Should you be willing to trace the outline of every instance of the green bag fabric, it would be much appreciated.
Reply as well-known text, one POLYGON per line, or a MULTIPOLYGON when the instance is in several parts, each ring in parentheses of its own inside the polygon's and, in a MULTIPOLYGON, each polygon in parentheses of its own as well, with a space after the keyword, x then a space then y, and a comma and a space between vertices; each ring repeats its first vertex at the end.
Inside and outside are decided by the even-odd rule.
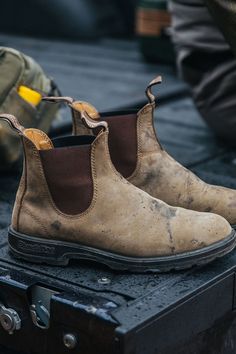
MULTIPOLYGON (((56 116, 58 107, 42 101, 35 107, 22 98, 18 93, 19 86, 23 85, 28 87, 45 95, 59 96, 59 93, 54 83, 44 72, 37 62, 33 59, 14 49, 5 47, 0 47, 0 113, 7 113, 15 115, 24 127, 31 127, 38 128, 48 133, 52 121, 56 116)), ((19 138, 6 124, 2 123, 0 125, 0 170, 4 170, 13 166, 19 159, 21 155, 21 143, 19 138)))

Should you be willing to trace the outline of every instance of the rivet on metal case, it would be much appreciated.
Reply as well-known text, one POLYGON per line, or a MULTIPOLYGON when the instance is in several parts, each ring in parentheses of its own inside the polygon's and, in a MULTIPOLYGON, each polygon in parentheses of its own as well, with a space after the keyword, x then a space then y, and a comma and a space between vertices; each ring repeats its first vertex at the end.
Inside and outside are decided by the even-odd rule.
POLYGON ((88 313, 95 314, 97 312, 97 308, 95 306, 91 305, 87 307, 86 310, 88 313))
POLYGON ((69 349, 74 349, 77 345, 77 339, 75 335, 71 334, 65 334, 63 338, 64 345, 69 349))
POLYGON ((14 310, 10 308, 6 308, 3 304, 0 304, 0 322, 4 330, 8 332, 9 334, 13 334, 15 332, 13 331, 20 330, 21 328, 21 320, 17 312, 14 310))
POLYGON ((103 278, 98 279, 98 283, 103 285, 107 285, 110 284, 111 280, 110 279, 106 277, 101 277, 103 278))

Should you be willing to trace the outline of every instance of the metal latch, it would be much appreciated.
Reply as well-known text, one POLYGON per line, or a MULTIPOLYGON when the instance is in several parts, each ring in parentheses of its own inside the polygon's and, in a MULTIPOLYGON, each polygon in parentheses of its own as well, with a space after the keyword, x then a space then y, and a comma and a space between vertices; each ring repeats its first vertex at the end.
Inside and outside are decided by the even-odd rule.
POLYGON ((21 328, 21 320, 18 314, 15 310, 10 308, 6 308, 1 302, 0 305, 0 322, 4 330, 8 332, 10 335, 14 333, 14 331, 22 329, 21 328))
POLYGON ((50 325, 50 307, 51 299, 52 295, 60 293, 57 291, 43 287, 44 286, 34 285, 31 290, 31 300, 32 302, 30 306, 30 311, 33 323, 38 327, 42 329, 48 329, 50 325))
POLYGON ((42 329, 47 329, 49 328, 50 314, 48 310, 46 308, 42 303, 41 301, 38 301, 36 305, 34 304, 33 303, 30 307, 30 311, 33 323, 38 327, 42 329))

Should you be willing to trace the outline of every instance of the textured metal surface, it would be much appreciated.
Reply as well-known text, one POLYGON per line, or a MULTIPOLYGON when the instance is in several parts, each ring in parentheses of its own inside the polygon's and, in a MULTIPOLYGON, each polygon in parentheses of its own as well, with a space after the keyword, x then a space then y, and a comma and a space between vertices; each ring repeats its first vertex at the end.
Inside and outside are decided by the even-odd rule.
MULTIPOLYGON (((69 299, 72 291, 77 297, 77 304, 82 302, 80 293, 86 293, 87 305, 93 313, 96 302, 102 316, 111 324, 115 323, 117 339, 121 353, 131 352, 140 354, 171 353, 175 347, 175 353, 213 353, 212 347, 216 348, 215 353, 234 353, 235 320, 231 312, 236 303, 233 295, 236 260, 236 252, 205 267, 188 271, 158 275, 154 274, 133 274, 112 271, 100 265, 89 263, 72 262, 68 268, 38 266, 14 260, 8 253, 7 240, 7 229, 19 176, 8 173, 0 176, 0 267, 7 268, 0 273, 0 291, 8 276, 23 287, 29 285, 33 279, 42 283, 65 288, 64 299, 69 299), (107 312, 103 309, 107 301, 117 304, 107 312), (223 327, 221 321, 221 316, 228 316, 223 327), (214 343, 208 337, 217 338, 214 343), (219 343, 218 348, 213 346, 219 343)), ((179 161, 191 168, 207 181, 229 186, 236 187, 236 153, 215 140, 211 132, 201 120, 189 97, 184 97, 186 89, 169 68, 162 66, 150 66, 142 62, 134 42, 106 41, 94 44, 72 44, 11 37, 0 35, 1 44, 15 47, 35 57, 54 78, 59 84, 64 94, 78 97, 89 101, 104 110, 140 106, 145 102, 144 89, 146 84, 156 75, 160 73, 164 76, 164 85, 158 89, 161 103, 155 115, 155 124, 158 135, 165 148, 179 161)), ((63 110, 60 131, 70 128, 68 111, 63 110)), ((53 134, 59 128, 55 125, 53 134)))

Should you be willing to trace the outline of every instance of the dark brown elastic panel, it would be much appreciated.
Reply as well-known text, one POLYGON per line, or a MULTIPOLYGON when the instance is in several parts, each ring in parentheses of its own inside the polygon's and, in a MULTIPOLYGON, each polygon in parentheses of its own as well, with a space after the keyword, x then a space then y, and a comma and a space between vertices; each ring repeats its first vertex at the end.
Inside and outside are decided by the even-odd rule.
POLYGON ((57 148, 50 150, 41 150, 40 153, 41 158, 45 175, 51 195, 55 204, 60 211, 67 214, 74 215, 84 212, 90 205, 93 197, 93 186, 91 166, 90 158, 91 152, 91 145, 86 145, 84 146, 57 148))
POLYGON ((126 178, 130 176, 134 171, 136 167, 137 159, 137 113, 132 113, 132 114, 102 117, 100 119, 107 121, 109 126, 109 148, 112 162, 118 171, 126 178))

